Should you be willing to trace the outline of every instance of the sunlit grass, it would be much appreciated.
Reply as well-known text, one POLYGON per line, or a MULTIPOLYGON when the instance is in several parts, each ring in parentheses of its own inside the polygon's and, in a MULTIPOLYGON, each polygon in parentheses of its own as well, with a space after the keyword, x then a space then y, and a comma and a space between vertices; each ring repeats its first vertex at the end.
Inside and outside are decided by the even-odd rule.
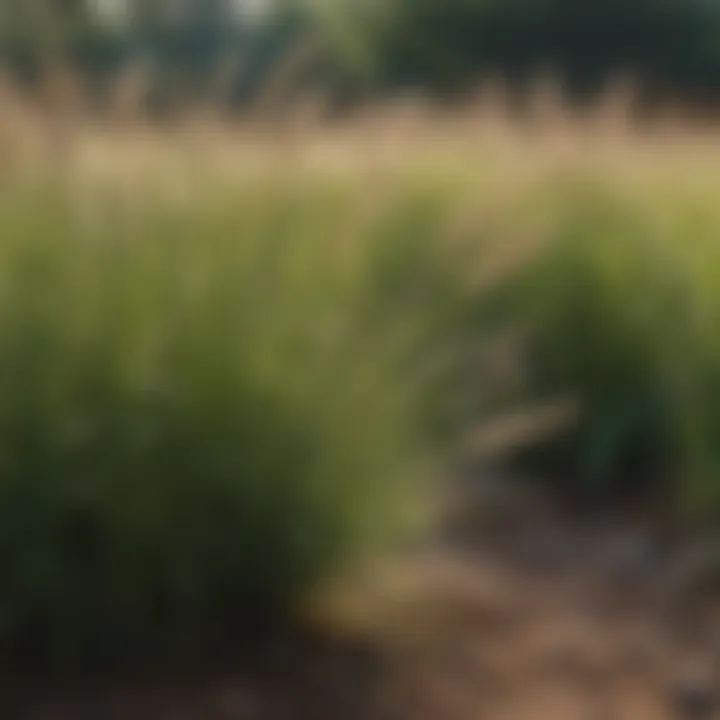
POLYGON ((60 661, 206 653, 266 619, 277 621, 316 582, 407 536, 426 518, 430 483, 449 475, 460 453, 490 455, 538 435, 545 443, 534 467, 553 477, 561 468, 581 490, 608 491, 644 480, 671 493, 672 506, 697 512, 720 507, 718 362, 720 350, 716 190, 719 180, 714 139, 565 136, 547 143, 520 133, 482 134, 468 118, 445 125, 420 125, 408 136, 381 124, 339 126, 322 133, 270 135, 254 129, 197 127, 163 135, 141 126, 119 134, 82 131, 59 167, 38 161, 5 167, 0 212, 0 573, 4 579, 0 632, 6 654, 60 661), (556 438, 541 426, 560 418, 578 421, 556 438), (524 412, 546 401, 563 412, 524 412))
MULTIPOLYGON (((319 176, 260 178, 254 183, 202 174, 181 183, 182 196, 174 195, 171 174, 83 189, 59 178, 11 184, 0 202, 0 546, 2 639, 5 652, 64 662, 173 654, 201 655, 268 620, 278 621, 306 590, 333 571, 407 536, 425 520, 429 485, 454 431, 469 420, 467 410, 444 391, 454 370, 481 351, 469 313, 476 290, 460 263, 439 244, 453 204, 452 195, 412 184, 392 186, 380 207, 368 203, 363 184, 350 177, 339 185, 319 176)), ((464 405, 475 391, 474 379, 464 387, 464 405)))

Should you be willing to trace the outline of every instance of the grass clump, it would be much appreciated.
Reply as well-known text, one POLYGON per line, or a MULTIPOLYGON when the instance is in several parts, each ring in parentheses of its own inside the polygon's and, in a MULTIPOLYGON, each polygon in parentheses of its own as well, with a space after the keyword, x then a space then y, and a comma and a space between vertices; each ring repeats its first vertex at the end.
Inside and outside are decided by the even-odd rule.
POLYGON ((675 511, 714 515, 720 506, 720 456, 717 449, 720 426, 718 383, 720 376, 720 293, 717 281, 720 265, 716 239, 718 223, 717 211, 699 196, 694 198, 676 192, 668 194, 647 180, 641 193, 632 193, 595 178, 570 190, 564 186, 565 209, 558 213, 552 238, 540 262, 531 270, 531 280, 521 294, 535 331, 531 383, 534 393, 574 393, 583 405, 582 419, 572 432, 543 449, 545 459, 552 458, 551 471, 572 478, 583 492, 600 494, 658 490, 670 501, 675 511))
POLYGON ((152 657, 201 657, 221 644, 236 643, 244 631, 281 618, 304 591, 328 573, 409 530, 422 503, 422 482, 434 457, 429 420, 436 410, 434 387, 447 364, 428 362, 427 345, 460 336, 458 284, 439 281, 444 271, 431 244, 442 217, 441 202, 425 218, 427 243, 418 242, 417 199, 393 203, 357 236, 359 204, 354 188, 278 181, 275 185, 217 182, 210 192, 198 187, 184 207, 165 197, 134 192, 130 206, 97 222, 78 213, 64 189, 25 186, 10 189, 0 202, 0 463, 0 649, 8 659, 93 664, 152 657))

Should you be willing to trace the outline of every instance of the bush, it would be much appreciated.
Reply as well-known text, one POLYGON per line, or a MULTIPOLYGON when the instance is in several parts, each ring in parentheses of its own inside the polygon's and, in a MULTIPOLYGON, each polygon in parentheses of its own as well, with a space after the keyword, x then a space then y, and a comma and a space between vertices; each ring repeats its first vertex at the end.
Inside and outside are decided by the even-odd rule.
POLYGON ((432 389, 438 375, 417 361, 428 344, 459 338, 462 322, 449 322, 459 304, 459 283, 444 282, 435 244, 442 203, 427 211, 426 243, 416 243, 418 200, 394 203, 355 238, 359 195, 350 188, 336 189, 303 179, 303 184, 220 184, 203 193, 199 188, 183 208, 136 189, 129 210, 83 216, 61 190, 22 187, 8 190, 0 202, 0 572, 0 646, 6 658, 71 664, 204 655, 220 644, 237 642, 242 632, 276 621, 321 577, 408 530, 422 502, 421 480, 432 457, 430 417, 437 412, 432 389))
POLYGON ((583 492, 648 490, 671 491, 673 507, 694 514, 715 513, 720 505, 720 458, 718 454, 720 357, 718 271, 720 260, 716 246, 717 216, 700 195, 694 201, 676 192, 671 199, 655 188, 643 196, 612 190, 604 183, 580 183, 574 191, 564 190, 567 208, 559 215, 552 242, 524 288, 522 301, 536 328, 532 359, 534 393, 577 393, 583 408, 582 423, 559 443, 545 449, 546 460, 551 456, 554 473, 562 466, 571 479, 582 481, 583 492))

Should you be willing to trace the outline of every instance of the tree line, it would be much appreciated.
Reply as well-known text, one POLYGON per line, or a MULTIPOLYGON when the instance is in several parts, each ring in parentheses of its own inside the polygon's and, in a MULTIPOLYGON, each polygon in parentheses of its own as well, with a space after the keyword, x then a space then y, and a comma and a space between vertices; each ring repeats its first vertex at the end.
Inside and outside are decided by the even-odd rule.
POLYGON ((444 94, 463 90, 484 76, 500 77, 520 88, 540 74, 556 76, 571 95, 592 93, 617 74, 632 74, 648 88, 720 96, 720 0, 364 0, 265 0, 268 5, 262 21, 242 15, 242 5, 215 0, 188 0, 177 6, 185 9, 175 17, 166 10, 173 4, 156 0, 135 0, 124 22, 102 22, 82 0, 0 0, 0 59, 21 73, 30 74, 42 48, 57 46, 86 75, 102 80, 129 62, 140 59, 151 63, 165 80, 200 88, 226 57, 242 58, 234 89, 239 97, 261 81, 274 61, 293 43, 310 36, 320 49, 317 73, 346 88, 385 90, 413 87, 444 94))

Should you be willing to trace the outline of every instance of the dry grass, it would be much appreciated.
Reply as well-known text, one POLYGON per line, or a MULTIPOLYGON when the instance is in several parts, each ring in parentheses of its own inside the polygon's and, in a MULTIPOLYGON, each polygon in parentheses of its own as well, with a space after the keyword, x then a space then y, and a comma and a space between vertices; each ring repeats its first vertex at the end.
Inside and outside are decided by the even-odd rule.
POLYGON ((172 122, 158 126, 147 118, 147 100, 152 79, 147 67, 129 67, 108 90, 100 112, 91 111, 78 79, 57 66, 33 95, 22 94, 6 73, 0 83, 0 146, 15 165, 36 165, 41 154, 52 164, 58 163, 58 148, 62 146, 63 160, 86 171, 119 172, 126 168, 149 173, 156 166, 192 152, 193 160, 228 169, 257 171, 259 167, 296 166, 351 171, 367 169, 385 172, 426 166, 461 165, 464 170, 494 176, 494 187, 548 173, 560 166, 601 168, 618 175, 653 175, 660 169, 675 173, 678 162, 695 170, 698 159, 708 164, 720 149, 720 131, 710 126, 692 128, 680 104, 667 103, 640 127, 632 121, 635 103, 632 83, 626 80, 611 85, 606 94, 581 111, 564 105, 562 89, 551 79, 540 79, 522 115, 513 111, 502 83, 488 81, 479 86, 477 93, 451 105, 439 105, 419 94, 357 108, 348 118, 331 120, 324 114, 328 99, 319 91, 298 94, 294 85, 313 58, 313 47, 299 47, 283 58, 247 111, 233 121, 224 115, 221 92, 211 96, 205 104, 179 110, 172 122))

